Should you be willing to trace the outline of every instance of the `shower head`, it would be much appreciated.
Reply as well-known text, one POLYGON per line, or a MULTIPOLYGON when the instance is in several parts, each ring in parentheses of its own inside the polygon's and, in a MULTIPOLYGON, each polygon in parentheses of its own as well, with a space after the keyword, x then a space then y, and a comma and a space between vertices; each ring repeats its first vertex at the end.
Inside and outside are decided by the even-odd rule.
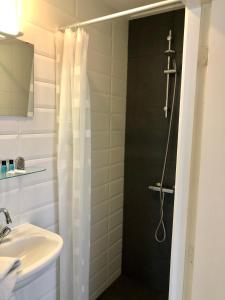
POLYGON ((172 30, 169 30, 169 35, 167 36, 167 40, 170 41, 172 40, 172 30))
POLYGON ((169 30, 169 33, 167 37, 168 44, 168 48, 164 53, 168 58, 176 56, 175 55, 175 51, 171 49, 172 41, 172 30, 169 30))

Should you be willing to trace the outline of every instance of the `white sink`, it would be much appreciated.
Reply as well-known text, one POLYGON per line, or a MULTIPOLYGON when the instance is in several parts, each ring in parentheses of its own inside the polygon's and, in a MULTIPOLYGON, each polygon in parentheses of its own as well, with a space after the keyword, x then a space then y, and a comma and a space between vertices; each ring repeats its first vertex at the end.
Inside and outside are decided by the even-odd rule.
POLYGON ((18 279, 16 283, 15 290, 21 288, 35 279, 47 270, 52 263, 56 260, 60 253, 62 248, 63 242, 62 238, 58 235, 49 231, 30 224, 24 224, 17 227, 16 226, 4 241, 0 245, 0 256, 14 257, 18 257, 21 261, 21 265, 19 269, 18 279))

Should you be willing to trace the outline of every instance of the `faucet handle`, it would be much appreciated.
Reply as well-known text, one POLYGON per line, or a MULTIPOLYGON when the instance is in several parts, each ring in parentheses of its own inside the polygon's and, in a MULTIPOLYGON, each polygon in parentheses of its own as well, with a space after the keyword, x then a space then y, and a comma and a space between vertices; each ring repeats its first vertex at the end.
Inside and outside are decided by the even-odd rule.
POLYGON ((9 214, 10 213, 6 214, 6 223, 8 224, 12 223, 12 220, 9 214))
POLYGON ((6 236, 8 236, 10 234, 11 230, 12 229, 6 226, 5 227, 1 227, 0 230, 0 245, 2 241, 6 236))

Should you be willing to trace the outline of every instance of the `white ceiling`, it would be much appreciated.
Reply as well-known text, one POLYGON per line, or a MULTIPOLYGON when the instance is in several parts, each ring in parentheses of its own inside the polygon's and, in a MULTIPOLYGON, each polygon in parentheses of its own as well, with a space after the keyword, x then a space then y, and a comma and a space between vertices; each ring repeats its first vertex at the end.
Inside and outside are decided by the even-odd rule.
POLYGON ((128 9, 133 8, 150 4, 162 1, 165 1, 163 0, 104 0, 105 4, 106 3, 113 8, 119 11, 127 10, 128 9))

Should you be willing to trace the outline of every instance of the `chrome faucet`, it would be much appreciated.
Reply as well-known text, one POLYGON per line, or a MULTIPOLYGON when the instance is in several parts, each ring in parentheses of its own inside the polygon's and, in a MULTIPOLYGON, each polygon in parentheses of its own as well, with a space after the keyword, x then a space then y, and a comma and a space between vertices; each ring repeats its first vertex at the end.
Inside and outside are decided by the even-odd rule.
MULTIPOLYGON (((11 230, 8 226, 0 225, 0 244, 4 238, 11 232, 11 230)), ((0 213, 3 213, 5 216, 6 224, 8 224, 12 223, 12 221, 9 213, 7 209, 5 208, 0 208, 0 213)))

